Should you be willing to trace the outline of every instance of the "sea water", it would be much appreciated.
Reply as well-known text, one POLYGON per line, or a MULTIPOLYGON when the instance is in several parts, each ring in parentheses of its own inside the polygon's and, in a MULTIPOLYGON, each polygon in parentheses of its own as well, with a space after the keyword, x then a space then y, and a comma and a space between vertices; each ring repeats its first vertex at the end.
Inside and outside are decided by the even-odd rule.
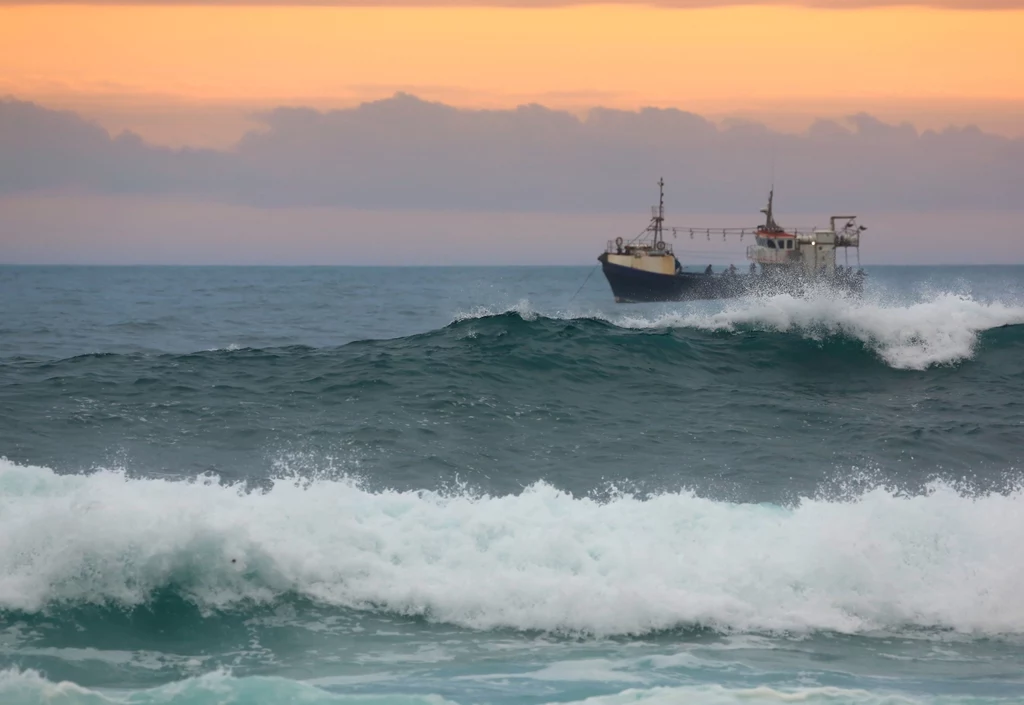
POLYGON ((589 268, 6 268, 0 270, 0 698, 5 704, 549 703, 838 704, 1010 703, 1024 700, 1024 268, 870 268, 866 293, 860 300, 829 292, 712 302, 615 305, 602 275, 589 268))

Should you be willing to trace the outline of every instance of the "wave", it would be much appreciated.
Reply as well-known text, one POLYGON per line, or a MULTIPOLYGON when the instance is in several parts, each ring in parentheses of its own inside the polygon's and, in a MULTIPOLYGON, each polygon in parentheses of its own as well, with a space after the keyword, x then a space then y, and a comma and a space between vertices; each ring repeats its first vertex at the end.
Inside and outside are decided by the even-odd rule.
POLYGON ((957 696, 925 696, 896 693, 881 693, 862 690, 827 687, 779 688, 763 687, 736 689, 719 686, 683 686, 645 689, 630 689, 614 695, 593 697, 577 701, 578 705, 625 705, 635 703, 651 705, 766 705, 792 703, 804 703, 810 705, 1008 705, 1010 699, 957 696))
MULTIPOLYGON (((72 705, 210 705, 229 702, 238 705, 275 705, 279 703, 304 703, 310 705, 446 705, 454 703, 437 695, 360 695, 336 694, 319 684, 266 676, 234 677, 227 673, 217 672, 145 690, 109 692, 98 692, 70 682, 53 682, 34 671, 0 670, 0 696, 6 705, 36 705, 40 703, 72 705)), ((564 705, 625 705, 629 703, 644 703, 648 705, 747 705, 797 703, 812 705, 996 705, 1011 702, 1007 699, 958 696, 923 696, 826 687, 771 688, 766 686, 742 689, 712 686, 681 686, 626 690, 616 694, 591 697, 584 700, 565 702, 564 705)))
MULTIPOLYGON (((944 292, 914 302, 853 298, 827 291, 809 297, 785 295, 749 297, 727 303, 723 310, 710 313, 690 306, 682 306, 648 316, 635 314, 582 316, 583 320, 601 321, 620 328, 644 330, 679 329, 700 331, 755 332, 794 334, 804 340, 818 342, 834 337, 858 342, 886 364, 897 369, 923 370, 931 366, 951 364, 973 357, 982 332, 1024 324, 1024 304, 980 301, 968 295, 944 292)), ((530 320, 546 319, 524 303, 502 311, 482 309, 456 316, 456 324, 469 320, 490 318, 511 314, 530 320)), ((578 316, 557 313, 552 320, 581 320, 578 316)))
POLYGON ((22 466, 0 460, 0 610, 12 614, 101 605, 133 609, 170 590, 204 610, 243 610, 295 596, 333 607, 415 616, 474 629, 512 629, 602 635, 631 635, 696 626, 727 632, 873 632, 929 629, 988 635, 1024 634, 1024 565, 1017 558, 1024 535, 1024 491, 965 496, 947 484, 935 483, 923 495, 907 496, 878 487, 844 499, 804 499, 790 507, 719 502, 679 491, 641 499, 624 493, 605 500, 573 496, 541 482, 513 495, 491 496, 462 491, 370 492, 351 479, 277 480, 265 491, 249 491, 208 478, 190 482, 132 478, 110 469, 87 475, 59 475, 46 468, 22 466))
POLYGON ((306 705, 442 705, 452 702, 436 695, 339 695, 314 685, 279 677, 258 676, 237 678, 221 671, 145 690, 102 692, 83 687, 72 682, 52 682, 36 671, 12 670, 0 671, 0 699, 6 705, 129 705, 211 705, 225 703, 236 705, 278 705, 282 703, 302 703, 306 705))
POLYGON ((402 338, 356 341, 337 348, 321 349, 298 345, 265 349, 234 346, 186 354, 96 353, 60 360, 7 360, 8 366, 46 375, 46 381, 63 375, 112 380, 117 373, 132 374, 147 382, 164 373, 252 375, 255 380, 272 365, 278 366, 266 380, 305 384, 329 376, 339 385, 390 384, 432 373, 463 375, 488 375, 521 383, 523 373, 555 370, 581 380, 593 380, 645 364, 661 374, 751 372, 759 375, 774 363, 795 374, 823 360, 841 364, 849 370, 866 369, 924 370, 930 367, 951 365, 975 358, 980 348, 998 351, 1024 344, 1024 306, 977 301, 965 295, 944 294, 909 305, 854 301, 838 297, 799 298, 784 296, 740 300, 715 313, 687 306, 650 315, 540 314, 525 303, 499 312, 481 309, 459 315, 446 327, 402 338))

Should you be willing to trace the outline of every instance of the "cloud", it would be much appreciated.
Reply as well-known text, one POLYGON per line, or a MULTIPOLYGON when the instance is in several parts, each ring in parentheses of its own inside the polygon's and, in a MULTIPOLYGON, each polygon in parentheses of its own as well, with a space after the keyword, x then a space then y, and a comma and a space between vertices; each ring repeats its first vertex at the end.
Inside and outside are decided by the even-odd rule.
MULTIPOLYGON (((371 0, 283 0, 93 0, 87 4, 123 6, 224 6, 345 7, 493 7, 550 8, 600 4, 614 4, 686 9, 744 6, 788 6, 821 9, 854 9, 888 7, 917 6, 939 9, 966 10, 1009 10, 1024 9, 1024 0, 371 0)), ((75 0, 0 0, 0 5, 47 5, 82 4, 75 0)))
POLYGON ((972 127, 920 132, 908 124, 891 125, 863 113, 842 121, 818 121, 802 134, 782 134, 750 121, 720 126, 697 115, 673 109, 647 109, 636 112, 597 108, 584 118, 532 104, 512 110, 464 110, 399 94, 392 98, 330 113, 302 108, 280 108, 255 116, 263 125, 229 150, 155 148, 129 132, 115 137, 75 115, 13 100, 0 102, 0 194, 39 193, 128 194, 183 197, 262 208, 340 206, 353 208, 541 212, 635 212, 650 201, 655 180, 666 177, 670 208, 680 211, 756 213, 774 177, 779 208, 788 211, 1014 209, 1024 204, 1024 140, 994 136, 972 127))

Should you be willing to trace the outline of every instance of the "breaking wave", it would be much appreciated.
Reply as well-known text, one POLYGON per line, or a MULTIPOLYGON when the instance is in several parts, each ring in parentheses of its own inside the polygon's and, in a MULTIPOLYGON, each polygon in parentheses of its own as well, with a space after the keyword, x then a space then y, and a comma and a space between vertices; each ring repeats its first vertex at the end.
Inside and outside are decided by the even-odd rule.
MULTIPOLYGON (((807 341, 822 342, 832 338, 858 342, 888 365, 897 369, 923 370, 931 366, 952 364, 973 357, 982 333, 994 329, 1024 324, 1024 304, 980 301, 964 294, 942 293, 911 303, 878 299, 857 299, 826 291, 811 297, 783 295, 744 298, 727 304, 723 310, 710 313, 686 305, 648 315, 626 314, 615 316, 595 315, 590 320, 606 322, 620 328, 643 330, 674 329, 702 331, 751 332, 794 334, 807 341)), ((526 320, 544 320, 545 316, 536 313, 525 303, 501 312, 483 309, 458 316, 456 322, 515 314, 526 320)), ((574 315, 555 315, 552 319, 575 320, 574 315)))
POLYGON ((713 313, 685 308, 646 315, 540 314, 525 304, 499 311, 479 310, 459 315, 445 328, 402 338, 358 341, 335 348, 287 347, 258 349, 237 347, 184 354, 100 353, 59 360, 9 360, 6 365, 54 375, 105 376, 99 367, 148 379, 151 373, 187 371, 196 374, 223 372, 257 375, 260 363, 284 367, 273 374, 287 375, 293 369, 305 380, 319 380, 317 365, 330 366, 343 360, 349 383, 366 368, 376 377, 381 367, 397 368, 406 376, 424 375, 424 364, 437 371, 468 375, 513 369, 527 373, 538 370, 570 370, 579 375, 601 375, 624 362, 624 355, 636 355, 664 368, 666 373, 685 371, 758 370, 771 361, 797 365, 824 358, 843 362, 852 368, 882 365, 899 370, 918 370, 954 364, 976 358, 980 348, 999 349, 1024 343, 1024 307, 995 302, 983 303, 962 295, 945 294, 909 306, 854 302, 836 297, 805 299, 784 296, 745 300, 713 313))
POLYGON ((474 629, 505 628, 602 635, 631 635, 696 626, 727 632, 809 632, 823 630, 852 633, 930 629, 989 635, 1024 634, 1024 565, 1018 559, 1024 536, 1024 491, 966 496, 947 484, 934 483, 921 495, 907 496, 878 487, 844 499, 806 498, 790 507, 712 501, 682 491, 641 499, 624 493, 605 500, 573 496, 541 482, 508 496, 429 492, 367 491, 350 479, 278 480, 266 491, 248 491, 207 478, 196 481, 138 480, 108 469, 87 475, 59 475, 46 468, 22 466, 0 460, 0 610, 12 614, 103 605, 129 609, 150 603, 154 595, 170 590, 204 610, 239 610, 296 596, 329 606, 415 616, 474 629))

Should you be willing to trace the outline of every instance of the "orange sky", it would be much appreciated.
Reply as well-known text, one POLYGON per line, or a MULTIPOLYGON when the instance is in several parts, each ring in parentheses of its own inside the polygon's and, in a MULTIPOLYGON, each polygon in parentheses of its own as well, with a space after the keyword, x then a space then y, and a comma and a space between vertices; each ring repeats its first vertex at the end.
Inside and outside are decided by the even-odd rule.
POLYGON ((505 106, 530 101, 561 107, 604 105, 631 108, 647 105, 673 106, 705 111, 793 105, 871 105, 888 101, 992 104, 1024 102, 1024 11, 949 11, 911 7, 852 10, 829 10, 788 7, 732 7, 712 9, 670 9, 635 6, 590 6, 552 9, 464 8, 0 6, 0 92, 57 103, 100 97, 113 103, 271 104, 281 102, 329 105, 385 96, 400 89, 463 106, 505 106))

